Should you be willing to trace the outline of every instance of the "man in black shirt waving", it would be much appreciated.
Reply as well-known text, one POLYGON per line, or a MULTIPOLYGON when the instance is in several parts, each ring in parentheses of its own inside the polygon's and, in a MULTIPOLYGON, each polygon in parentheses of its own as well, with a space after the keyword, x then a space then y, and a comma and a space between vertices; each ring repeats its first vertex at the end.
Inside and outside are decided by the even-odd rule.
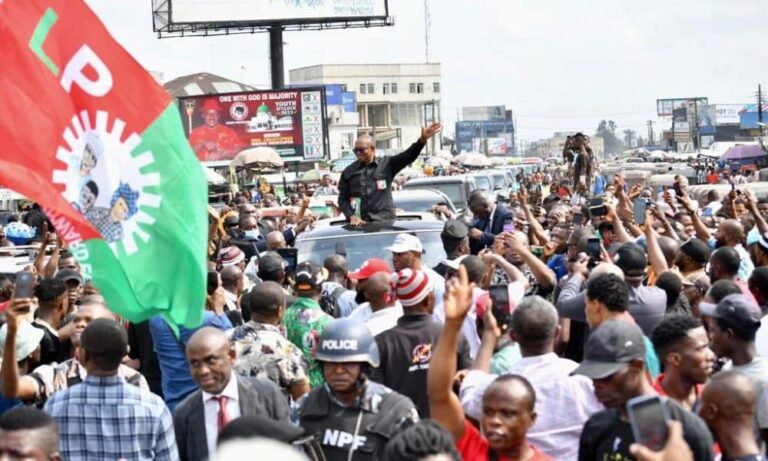
POLYGON ((384 221, 394 221, 395 217, 394 206, 391 191, 392 182, 396 174, 415 161, 428 140, 441 130, 441 124, 435 123, 421 130, 421 135, 418 140, 402 153, 389 157, 376 158, 374 139, 368 135, 360 136, 356 141, 354 150, 357 160, 343 170, 339 183, 338 205, 352 226, 360 226, 369 222, 384 221))

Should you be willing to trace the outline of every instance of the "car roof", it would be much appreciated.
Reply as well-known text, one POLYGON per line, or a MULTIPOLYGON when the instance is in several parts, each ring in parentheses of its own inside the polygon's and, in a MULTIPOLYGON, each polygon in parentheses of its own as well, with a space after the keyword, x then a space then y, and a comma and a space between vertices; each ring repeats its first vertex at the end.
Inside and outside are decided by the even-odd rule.
POLYGON ((326 225, 322 225, 301 234, 297 239, 304 240, 308 240, 330 238, 341 236, 350 236, 383 232, 407 232, 442 231, 444 225, 443 221, 437 220, 430 216, 425 219, 426 213, 410 213, 399 216, 397 220, 391 223, 373 223, 357 228, 342 224, 346 221, 343 219, 322 220, 331 222, 326 225))
POLYGON ((407 181, 404 185, 413 184, 441 183, 454 182, 464 182, 473 179, 465 175, 455 175, 451 176, 442 176, 419 178, 415 178, 407 181))
POLYGON ((423 188, 425 189, 405 189, 392 192, 393 199, 420 199, 425 198, 425 194, 430 195, 438 196, 442 198, 445 195, 439 191, 435 189, 423 188))

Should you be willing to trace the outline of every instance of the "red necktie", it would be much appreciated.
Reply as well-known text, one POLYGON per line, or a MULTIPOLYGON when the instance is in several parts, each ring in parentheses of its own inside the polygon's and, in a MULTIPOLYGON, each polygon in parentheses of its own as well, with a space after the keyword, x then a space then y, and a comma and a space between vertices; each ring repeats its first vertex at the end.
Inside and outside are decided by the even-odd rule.
POLYGON ((228 398, 225 396, 217 396, 212 398, 219 402, 219 410, 218 414, 217 421, 218 432, 220 433, 224 426, 228 423, 230 419, 227 410, 227 402, 228 398))

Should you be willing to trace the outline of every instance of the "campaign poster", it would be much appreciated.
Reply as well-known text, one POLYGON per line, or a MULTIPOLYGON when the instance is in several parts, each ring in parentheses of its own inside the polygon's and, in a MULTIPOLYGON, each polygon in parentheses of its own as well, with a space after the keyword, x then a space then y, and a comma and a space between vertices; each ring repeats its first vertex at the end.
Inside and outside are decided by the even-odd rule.
POLYGON ((273 147, 285 161, 315 161, 327 158, 327 127, 325 123, 326 108, 323 88, 291 89, 209 95, 179 98, 179 105, 187 137, 199 160, 205 162, 232 160, 242 150, 253 147, 273 147))

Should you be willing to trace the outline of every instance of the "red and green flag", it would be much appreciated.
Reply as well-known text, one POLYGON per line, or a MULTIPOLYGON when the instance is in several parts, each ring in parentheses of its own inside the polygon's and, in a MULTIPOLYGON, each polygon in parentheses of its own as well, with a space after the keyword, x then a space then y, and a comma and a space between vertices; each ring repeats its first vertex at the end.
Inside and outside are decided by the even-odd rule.
POLYGON ((0 123, 0 183, 40 203, 56 228, 81 264, 84 277, 93 279, 112 309, 131 321, 140 321, 160 313, 173 324, 200 325, 205 299, 207 222, 207 189, 203 170, 185 138, 178 111, 169 95, 111 36, 105 27, 82 0, 0 0, 0 54, 4 59, 0 74, 0 100, 5 108, 0 123))

